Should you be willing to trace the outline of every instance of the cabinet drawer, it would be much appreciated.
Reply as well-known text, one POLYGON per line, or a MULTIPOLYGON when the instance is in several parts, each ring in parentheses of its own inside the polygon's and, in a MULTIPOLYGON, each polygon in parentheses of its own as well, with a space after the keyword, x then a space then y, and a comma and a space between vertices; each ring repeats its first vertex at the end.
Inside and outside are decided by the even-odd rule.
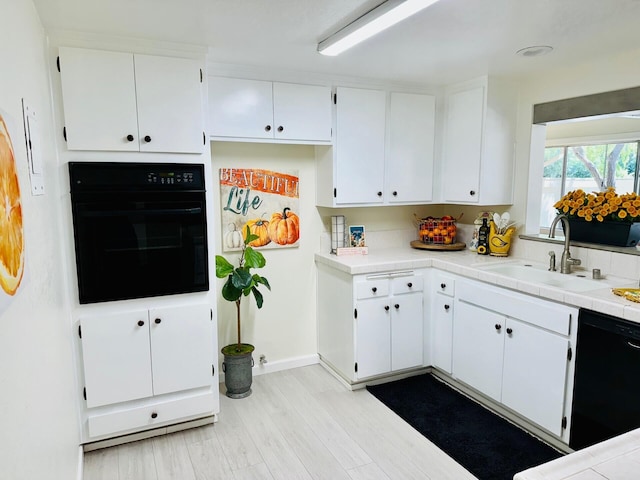
POLYGON ((445 295, 453 297, 455 294, 455 279, 449 275, 443 274, 439 272, 435 272, 434 281, 434 290, 445 295))
POLYGON ((215 405, 213 393, 209 391, 183 398, 162 402, 152 403, 102 414, 88 415, 88 429, 90 437, 98 437, 111 434, 119 434, 131 430, 136 430, 152 428, 166 424, 172 421, 186 419, 193 416, 213 414, 215 405), (151 416, 155 414, 155 419, 151 416))
POLYGON ((386 296, 389 294, 389 278, 381 278, 379 279, 374 279, 358 282, 355 283, 356 299, 372 298, 386 296))
POLYGON ((391 290, 393 294, 401 294, 415 292, 419 292, 423 291, 423 277, 416 275, 414 276, 405 276, 397 278, 393 278, 391 281, 391 290))

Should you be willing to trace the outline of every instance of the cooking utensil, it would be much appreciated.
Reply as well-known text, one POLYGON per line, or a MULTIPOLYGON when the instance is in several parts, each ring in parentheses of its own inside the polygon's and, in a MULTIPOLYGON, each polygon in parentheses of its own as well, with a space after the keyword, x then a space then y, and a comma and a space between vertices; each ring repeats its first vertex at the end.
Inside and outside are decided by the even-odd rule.
POLYGON ((497 212, 493 214, 493 222, 494 222, 497 233, 499 233, 501 221, 501 216, 497 212))
POLYGON ((504 234, 508 225, 510 221, 510 216, 509 212, 504 212, 501 217, 500 222, 500 229, 499 227, 500 234, 504 234))

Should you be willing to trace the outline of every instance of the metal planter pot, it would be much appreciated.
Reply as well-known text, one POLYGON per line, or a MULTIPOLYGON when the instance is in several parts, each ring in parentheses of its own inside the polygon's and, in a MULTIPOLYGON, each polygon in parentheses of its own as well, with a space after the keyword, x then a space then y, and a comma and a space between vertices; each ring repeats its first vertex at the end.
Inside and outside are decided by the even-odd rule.
POLYGON ((236 345, 230 345, 222 349, 224 360, 222 365, 222 369, 225 374, 225 379, 226 395, 231 398, 237 399, 246 397, 251 395, 252 375, 252 368, 254 365, 252 354, 254 347, 248 344, 241 344, 242 348, 241 352, 236 352, 236 345))

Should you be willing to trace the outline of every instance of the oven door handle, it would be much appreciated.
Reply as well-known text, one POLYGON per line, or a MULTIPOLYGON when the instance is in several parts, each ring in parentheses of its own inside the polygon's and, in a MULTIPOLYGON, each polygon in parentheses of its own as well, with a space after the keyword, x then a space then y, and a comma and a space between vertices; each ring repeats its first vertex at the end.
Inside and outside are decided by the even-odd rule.
POLYGON ((202 213, 202 208, 196 207, 197 208, 167 209, 155 209, 133 210, 122 210, 100 211, 81 211, 80 214, 85 217, 112 217, 117 216, 142 215, 165 215, 169 214, 176 215, 198 215, 202 213))

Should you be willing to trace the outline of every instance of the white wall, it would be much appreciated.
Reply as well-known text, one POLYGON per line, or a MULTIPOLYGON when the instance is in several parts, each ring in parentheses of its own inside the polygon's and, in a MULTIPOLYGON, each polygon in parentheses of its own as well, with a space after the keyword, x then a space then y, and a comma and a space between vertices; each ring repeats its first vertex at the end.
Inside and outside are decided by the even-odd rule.
POLYGON ((2 73, 0 77, 0 107, 14 123, 13 140, 20 184, 26 249, 26 271, 24 281, 12 303, 0 316, 0 423, 2 430, 0 437, 0 478, 13 480, 28 479, 74 479, 78 476, 79 440, 71 342, 71 327, 68 314, 66 282, 61 257, 60 231, 58 223, 60 198, 57 157, 53 139, 51 106, 45 57, 45 38, 41 24, 31 0, 0 0, 0 62, 2 73), (41 129, 46 195, 31 197, 22 122, 21 103, 24 97, 37 113, 41 129))

